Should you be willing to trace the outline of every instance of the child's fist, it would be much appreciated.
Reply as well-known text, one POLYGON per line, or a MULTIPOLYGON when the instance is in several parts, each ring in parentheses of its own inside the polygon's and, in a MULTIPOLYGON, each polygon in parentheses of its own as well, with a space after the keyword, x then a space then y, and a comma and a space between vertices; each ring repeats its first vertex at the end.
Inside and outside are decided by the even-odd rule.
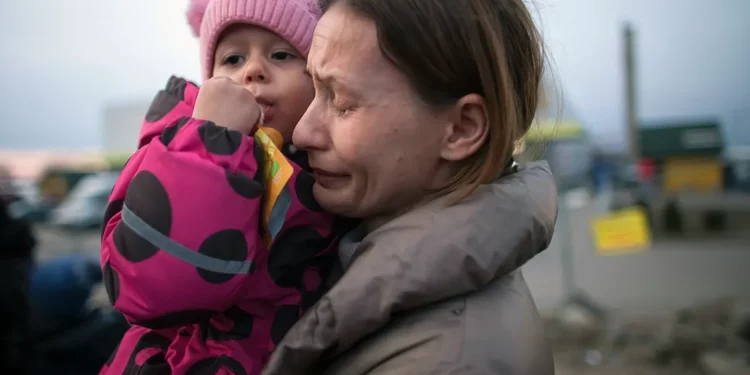
POLYGON ((234 130, 246 135, 250 134, 255 126, 259 125, 262 120, 262 109, 257 103, 253 94, 248 90, 226 77, 216 77, 205 81, 199 92, 193 113, 193 118, 210 121, 219 126, 223 126, 229 129, 234 130))

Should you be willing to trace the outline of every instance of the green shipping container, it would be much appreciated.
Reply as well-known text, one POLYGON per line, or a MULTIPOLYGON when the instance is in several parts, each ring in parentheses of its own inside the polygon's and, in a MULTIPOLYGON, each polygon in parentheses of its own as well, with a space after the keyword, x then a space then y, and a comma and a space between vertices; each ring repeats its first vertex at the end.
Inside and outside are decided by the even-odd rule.
POLYGON ((654 160, 661 160, 674 157, 692 157, 717 156, 722 153, 724 146, 720 125, 716 122, 707 121, 701 122, 666 123, 652 123, 640 128, 639 137, 641 157, 654 160))

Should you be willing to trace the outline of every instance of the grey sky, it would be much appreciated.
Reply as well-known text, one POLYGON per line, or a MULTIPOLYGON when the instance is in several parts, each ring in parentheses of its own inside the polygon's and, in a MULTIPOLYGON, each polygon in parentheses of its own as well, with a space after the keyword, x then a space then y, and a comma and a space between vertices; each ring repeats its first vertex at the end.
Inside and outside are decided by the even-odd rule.
MULTIPOLYGON (((187 0, 5 0, 0 3, 1 79, 0 100, 0 148, 34 149, 39 148, 73 149, 101 147, 100 123, 102 107, 109 102, 149 99, 173 72, 196 80, 199 75, 198 47, 185 22, 184 15, 187 0)), ((750 50, 749 0, 535 0, 542 20, 546 39, 552 55, 558 83, 565 88, 566 106, 575 112, 598 139, 617 144, 621 138, 623 124, 622 75, 620 21, 629 20, 637 27, 639 110, 643 119, 679 116, 717 116, 731 123, 730 136, 735 139, 744 134, 750 142, 750 50)))

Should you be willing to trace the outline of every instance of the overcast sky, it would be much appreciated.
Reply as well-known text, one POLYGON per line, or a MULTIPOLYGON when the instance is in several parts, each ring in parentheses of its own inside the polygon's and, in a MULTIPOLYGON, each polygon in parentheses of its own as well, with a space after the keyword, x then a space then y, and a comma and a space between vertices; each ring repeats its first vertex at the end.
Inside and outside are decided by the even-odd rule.
MULTIPOLYGON (((33 149, 88 149, 101 147, 101 108, 110 103, 148 100, 173 72, 196 80, 199 76, 198 46, 187 26, 183 15, 188 0, 1 0, 0 4, 1 78, 0 101, 0 148, 33 149)), ((622 139, 624 119, 621 23, 628 19, 637 29, 639 116, 644 119, 698 116, 716 116, 731 125, 730 138, 750 140, 750 27, 747 21, 750 10, 750 0, 535 0, 554 62, 557 81, 565 90, 566 108, 574 112, 599 140, 615 143, 622 139)))

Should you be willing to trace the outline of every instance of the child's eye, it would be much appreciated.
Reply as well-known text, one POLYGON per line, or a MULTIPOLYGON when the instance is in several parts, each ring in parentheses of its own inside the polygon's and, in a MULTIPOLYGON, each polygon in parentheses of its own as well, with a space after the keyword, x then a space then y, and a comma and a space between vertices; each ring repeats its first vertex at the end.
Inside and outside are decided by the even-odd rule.
POLYGON ((272 59, 277 60, 284 61, 294 59, 296 56, 291 53, 284 51, 276 51, 278 52, 274 52, 271 56, 272 59))
POLYGON ((244 57, 240 55, 234 54, 235 55, 230 55, 224 58, 225 59, 221 62, 225 65, 237 65, 243 63, 244 59, 244 57))

